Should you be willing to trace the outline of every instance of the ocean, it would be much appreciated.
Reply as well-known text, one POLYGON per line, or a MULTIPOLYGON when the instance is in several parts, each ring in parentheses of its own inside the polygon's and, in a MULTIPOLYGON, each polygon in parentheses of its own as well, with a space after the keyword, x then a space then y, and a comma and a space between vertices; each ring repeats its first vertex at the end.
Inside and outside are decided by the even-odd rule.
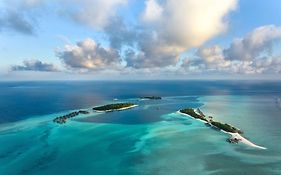
POLYGON ((227 174, 260 175, 281 175, 281 101, 281 81, 193 81, 60 81, 28 82, 0 82, 0 175, 32 175, 67 174, 71 175, 90 174, 114 174, 142 174, 147 175, 174 174, 223 175, 227 174), (233 144, 226 142, 228 135, 219 131, 212 129, 200 121, 181 115, 177 111, 185 107, 200 108, 207 116, 212 116, 217 120, 234 125, 244 131, 243 136, 254 143, 268 149, 264 150, 250 147, 241 143, 233 144), (107 113, 98 113, 90 109, 94 106, 119 102, 133 102, 139 106, 132 109, 107 113), (79 109, 91 111, 86 115, 80 115, 61 125, 51 122, 54 118, 79 109), (164 97, 160 100, 142 100, 138 97, 151 95, 164 97))

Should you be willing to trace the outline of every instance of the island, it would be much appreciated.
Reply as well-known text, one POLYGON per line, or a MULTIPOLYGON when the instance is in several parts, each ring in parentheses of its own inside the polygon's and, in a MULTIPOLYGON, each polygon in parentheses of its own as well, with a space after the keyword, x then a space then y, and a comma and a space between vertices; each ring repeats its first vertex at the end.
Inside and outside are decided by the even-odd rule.
POLYGON ((196 119, 198 119, 202 120, 206 122, 210 122, 205 118, 205 116, 197 114, 194 110, 195 109, 189 108, 185 108, 187 109, 181 109, 180 112, 188 115, 196 119))
POLYGON ((241 134, 244 133, 240 130, 230 125, 230 124, 218 122, 216 121, 211 121, 211 125, 223 130, 223 131, 233 133, 237 133, 241 134))
POLYGON ((242 131, 237 128, 234 127, 229 124, 225 123, 222 123, 217 121, 213 121, 213 119, 212 117, 206 118, 206 117, 200 109, 195 110, 191 108, 185 108, 187 109, 182 109, 178 112, 186 114, 196 119, 199 119, 203 121, 209 125, 214 127, 220 130, 222 130, 226 132, 237 133, 243 134, 242 133, 242 131))
POLYGON ((89 112, 85 110, 78 110, 80 111, 75 111, 65 115, 57 117, 54 119, 53 120, 54 123, 62 124, 66 123, 68 119, 78 116, 80 114, 85 114, 83 115, 88 114, 89 114, 89 112))
POLYGON ((186 108, 178 111, 179 113, 199 120, 205 123, 207 127, 208 126, 209 126, 228 134, 231 136, 228 140, 227 138, 227 142, 232 143, 237 143, 241 142, 249 146, 261 149, 266 149, 265 147, 259 146, 251 142, 242 136, 243 132, 239 129, 229 124, 216 121, 213 120, 213 117, 209 116, 208 119, 199 108, 197 109, 190 108, 186 108))
MULTIPOLYGON (((92 109, 98 112, 111 112, 117 110, 124 110, 132 108, 138 106, 132 103, 114 103, 116 104, 111 104, 95 107, 92 109)), ((66 123, 68 119, 78 116, 79 114, 83 114, 84 115, 89 114, 89 111, 85 110, 78 110, 80 111, 75 111, 62 116, 57 117, 53 119, 54 124, 55 123, 62 124, 66 123)))
POLYGON ((163 98, 159 96, 143 96, 145 97, 140 97, 141 99, 145 99, 156 100, 160 100, 163 98))
POLYGON ((138 106, 132 103, 115 103, 113 104, 109 104, 101 106, 94 107, 93 110, 95 110, 97 112, 108 112, 117 111, 129 109, 138 106))

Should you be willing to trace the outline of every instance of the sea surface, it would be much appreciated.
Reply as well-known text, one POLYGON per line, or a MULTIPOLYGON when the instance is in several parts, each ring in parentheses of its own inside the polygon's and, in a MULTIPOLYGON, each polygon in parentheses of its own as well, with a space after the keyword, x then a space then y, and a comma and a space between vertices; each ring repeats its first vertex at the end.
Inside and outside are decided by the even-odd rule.
POLYGON ((0 82, 0 175, 54 175, 58 174, 79 175, 84 174, 105 175, 183 175, 235 175, 239 174, 248 175, 281 175, 281 81, 275 81, 116 81, 45 81, 43 82, 0 82), (234 125, 244 131, 243 136, 258 145, 266 147, 266 150, 254 148, 241 144, 230 144, 225 140, 230 137, 226 134, 208 127, 202 122, 180 114, 178 110, 186 107, 199 108, 208 116, 212 116, 216 120, 234 125), (128 110, 105 113, 96 113, 91 107, 105 104, 131 101, 139 106, 128 110), (79 109, 87 110, 91 113, 85 115, 81 114, 62 125, 51 122, 54 118, 79 109), (161 96, 163 100, 143 100, 138 97, 150 95, 161 96))

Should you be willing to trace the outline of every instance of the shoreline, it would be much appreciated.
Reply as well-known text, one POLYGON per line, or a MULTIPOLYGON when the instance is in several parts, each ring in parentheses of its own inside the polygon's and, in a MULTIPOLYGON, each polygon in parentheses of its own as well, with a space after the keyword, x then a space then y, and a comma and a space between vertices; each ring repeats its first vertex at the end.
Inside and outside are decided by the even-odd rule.
POLYGON ((224 132, 230 135, 231 135, 232 138, 235 138, 240 139, 240 142, 251 147, 252 147, 256 148, 265 150, 268 148, 261 146, 257 145, 245 138, 238 133, 233 133, 222 131, 224 132))
POLYGON ((200 121, 204 123, 209 123, 205 121, 197 118, 195 118, 187 114, 180 112, 180 110, 179 110, 175 113, 178 113, 182 115, 186 116, 192 119, 200 121))
MULTIPOLYGON (((220 131, 231 136, 231 138, 236 138, 240 140, 239 142, 240 142, 246 145, 254 148, 262 149, 264 150, 268 148, 257 145, 250 141, 245 138, 238 133, 235 133, 227 132, 219 128, 218 128, 220 131)), ((179 113, 181 115, 187 116, 191 118, 202 122, 206 124, 207 123, 208 123, 213 127, 217 128, 217 127, 208 122, 205 121, 200 119, 197 119, 187 114, 180 112, 180 110, 179 110, 175 113, 179 113)))
POLYGON ((115 109, 103 110, 93 110, 96 112, 100 113, 107 112, 120 111, 129 109, 137 107, 139 105, 132 105, 132 106, 120 108, 119 109, 115 109))

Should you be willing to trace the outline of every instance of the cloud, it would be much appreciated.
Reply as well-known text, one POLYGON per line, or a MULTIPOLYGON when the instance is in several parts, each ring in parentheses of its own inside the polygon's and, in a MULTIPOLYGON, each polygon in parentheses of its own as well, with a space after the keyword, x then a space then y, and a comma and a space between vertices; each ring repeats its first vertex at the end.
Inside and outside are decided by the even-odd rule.
POLYGON ((11 29, 17 32, 28 35, 33 35, 34 33, 34 28, 29 20, 22 16, 23 15, 16 12, 7 12, 1 17, 0 18, 0 29, 4 29, 8 30, 11 29))
POLYGON ((8 10, 2 11, 0 9, 0 30, 10 31, 11 30, 27 35, 33 35, 34 33, 34 27, 31 20, 25 13, 12 10, 8 10))
POLYGON ((158 3, 156 0, 147 0, 145 4, 146 7, 144 12, 143 13, 142 17, 144 21, 148 22, 152 22, 157 20, 161 17, 163 10, 163 9, 158 3))
POLYGON ((117 17, 113 18, 112 18, 110 22, 105 26, 104 31, 107 35, 111 47, 115 49, 121 50, 123 46, 133 46, 135 43, 137 39, 137 37, 138 29, 134 27, 128 27, 121 18, 117 17))
POLYGON ((203 59, 204 63, 206 63, 209 68, 213 68, 215 69, 222 68, 230 66, 230 61, 226 60, 225 59, 223 53, 223 49, 220 47, 216 45, 211 47, 205 48, 199 48, 197 52, 197 55, 201 58, 203 59))
POLYGON ((146 68, 157 68, 161 67, 174 66, 178 63, 179 59, 179 52, 180 52, 177 47, 173 47, 161 45, 158 44, 162 42, 160 37, 159 39, 156 33, 146 33, 144 32, 139 35, 137 43, 137 50, 131 49, 126 50, 125 59, 127 62, 127 67, 132 67, 137 69, 146 68))
POLYGON ((236 7, 237 0, 189 0, 181 1, 183 0, 167 0, 163 1, 157 0, 146 0, 146 6, 142 15, 142 20, 144 23, 143 31, 138 35, 137 50, 133 55, 131 50, 128 58, 127 57, 128 66, 137 68, 158 67, 175 66, 179 61, 180 54, 191 48, 200 46, 207 41, 217 35, 225 31, 228 23, 226 19, 227 14, 235 9, 236 7))
POLYGON ((119 7, 126 4, 128 0, 60 0, 56 1, 38 0, 11 0, 9 1, 4 1, 2 11, 0 8, 0 29, 8 31, 12 29, 17 32, 24 34, 31 35, 35 33, 35 24, 38 19, 39 14, 46 13, 50 13, 50 11, 44 11, 47 9, 41 8, 48 5, 55 7, 52 12, 68 17, 77 23, 92 27, 95 29, 102 30, 111 20, 111 18, 115 17, 119 7), (36 14, 34 13, 35 9, 39 9, 36 14))
POLYGON ((253 63, 255 68, 261 73, 267 73, 280 74, 281 72, 281 55, 277 55, 279 56, 268 57, 264 57, 259 59, 254 60, 253 63))
POLYGON ((249 34, 244 38, 235 39, 229 48, 224 51, 224 53, 228 59, 233 60, 252 60, 259 56, 263 53, 266 52, 271 55, 272 46, 276 40, 280 40, 281 38, 281 27, 279 27, 272 25, 267 25, 269 26, 264 26, 257 28, 252 32, 249 34))
MULTIPOLYGON (((153 20, 153 24, 150 23, 150 19, 146 22, 150 24, 155 26, 153 28, 168 45, 185 49, 199 46, 211 38, 225 31, 227 27, 227 22, 225 19, 226 15, 231 11, 235 10, 237 1, 235 0, 184 0, 186 1, 178 0, 168 0, 164 1, 157 1, 162 11, 161 15, 157 15, 159 16, 153 20)), ((148 9, 155 8, 150 6, 155 6, 154 3, 147 3, 145 13, 148 9)))
POLYGON ((45 0, 11 0, 9 1, 4 1, 2 5, 3 5, 2 9, 0 9, 0 31, 1 29, 4 31, 9 31, 7 32, 13 31, 27 35, 33 35, 35 34, 35 30, 36 18, 35 18, 33 13, 35 9, 42 6, 45 2, 45 0))
POLYGON ((80 24, 86 25, 92 27, 96 29, 103 29, 108 23, 111 19, 111 18, 116 16, 116 12, 118 8, 119 7, 126 4, 128 0, 61 0, 63 5, 60 6, 60 11, 65 15, 69 17, 76 22, 80 24))
POLYGON ((69 69, 88 70, 102 70, 108 68, 108 69, 112 69, 116 68, 120 65, 121 61, 120 56, 117 50, 115 49, 109 48, 105 48, 100 45, 93 40, 89 38, 82 41, 78 42, 74 45, 65 45, 64 49, 60 50, 57 51, 57 55, 69 69))
POLYGON ((35 71, 52 72, 57 72, 58 70, 53 64, 45 63, 41 61, 37 60, 25 60, 27 61, 23 61, 23 65, 15 65, 11 67, 11 70, 14 71, 35 71))
MULTIPOLYGON (((119 59, 120 55, 125 56, 122 58, 127 63, 127 67, 140 69, 145 68, 158 68, 174 66, 178 66, 182 53, 191 48, 200 46, 208 40, 225 31, 228 25, 227 15, 236 8, 237 0, 184 0, 145 0, 145 7, 140 15, 141 19, 135 24, 126 24, 119 15, 118 11, 123 5, 127 4, 127 0, 112 0, 108 1, 102 0, 59 0, 52 4, 56 7, 55 9, 76 22, 93 28, 103 32, 108 38, 111 48, 105 49, 98 44, 96 53, 103 49, 105 54, 110 52, 111 56, 103 55, 99 57, 107 57, 99 60, 105 61, 113 55, 119 59)), ((20 6, 24 7, 22 12, 14 16, 15 20, 4 20, 13 22, 11 24, 5 23, 5 28, 11 28, 26 34, 34 34, 34 22, 26 12, 50 2, 43 0, 27 0, 21 1, 13 0, 18 3, 17 7, 12 8, 18 10, 20 6)), ((104 67, 103 62, 97 63, 83 59, 72 56, 71 60, 65 53, 60 53, 60 58, 70 67, 92 69, 99 67, 104 67)), ((70 50, 74 52, 75 49, 71 50, 70 44, 65 52, 70 50)), ((90 58, 96 58, 92 54, 90 58)), ((8 10, 11 12, 16 10, 8 10)), ((76 46, 83 50, 80 46, 76 46)))
POLYGON ((191 59, 187 59, 182 66, 187 70, 191 70, 211 72, 211 71, 216 72, 239 73, 240 74, 277 74, 281 73, 281 55, 272 56, 271 52, 273 45, 277 40, 281 40, 281 27, 270 25, 268 26, 263 26, 255 29, 243 38, 236 39, 232 42, 228 48, 224 49, 217 45, 208 47, 203 47, 199 48, 195 55, 195 58, 191 59))
POLYGON ((41 6, 45 3, 46 3, 47 0, 23 0, 22 2, 24 7, 28 8, 32 8, 41 6))

